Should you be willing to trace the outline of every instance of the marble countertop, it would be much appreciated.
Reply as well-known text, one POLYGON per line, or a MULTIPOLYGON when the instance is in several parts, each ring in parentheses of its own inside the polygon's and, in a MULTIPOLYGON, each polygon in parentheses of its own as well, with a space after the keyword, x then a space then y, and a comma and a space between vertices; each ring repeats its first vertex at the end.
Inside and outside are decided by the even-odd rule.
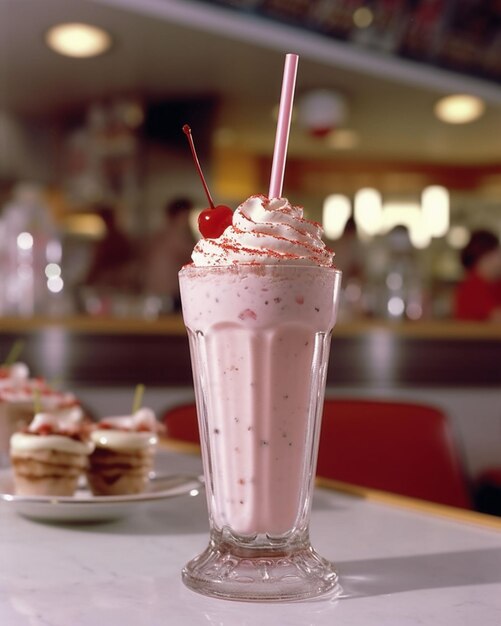
MULTIPOLYGON (((379 501, 319 488, 315 494, 311 527, 312 542, 321 554, 337 564, 343 591, 341 596, 294 603, 256 604, 211 599, 191 592, 181 582, 180 571, 183 565, 206 545, 208 534, 207 514, 203 494, 138 504, 125 518, 111 522, 91 524, 48 524, 19 517, 11 502, 0 502, 0 625, 7 626, 158 626, 172 625, 249 626, 261 623, 296 626, 402 626, 422 624, 437 626, 498 626, 501 622, 501 524, 483 525, 481 517, 445 517, 416 508, 395 505, 395 501, 379 501)), ((175 472, 199 472, 201 462, 195 456, 161 452, 160 469, 175 472)))

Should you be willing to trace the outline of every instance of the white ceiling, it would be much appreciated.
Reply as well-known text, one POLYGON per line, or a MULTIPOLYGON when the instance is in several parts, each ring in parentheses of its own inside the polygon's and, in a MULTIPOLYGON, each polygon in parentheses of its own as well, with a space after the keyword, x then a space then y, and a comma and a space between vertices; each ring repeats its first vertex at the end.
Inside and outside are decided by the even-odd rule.
POLYGON ((223 103, 219 118, 220 125, 233 131, 236 143, 263 154, 271 153, 274 139, 274 123, 270 111, 279 98, 284 52, 296 50, 301 56, 296 98, 313 88, 334 88, 346 95, 351 113, 345 125, 360 134, 359 148, 341 154, 312 139, 295 125, 292 130, 289 152, 306 156, 408 160, 456 163, 500 162, 501 88, 358 50, 295 30, 187 0, 0 0, 0 109, 31 116, 43 116, 70 109, 97 98, 128 94, 151 98, 211 93, 221 96, 223 103), (86 60, 63 58, 48 50, 43 43, 43 34, 52 24, 64 21, 86 21, 110 30, 115 42, 113 50, 99 58, 86 60), (432 105, 439 96, 450 91, 468 91, 481 94, 489 100, 486 115, 470 126, 448 126, 433 118, 432 105))

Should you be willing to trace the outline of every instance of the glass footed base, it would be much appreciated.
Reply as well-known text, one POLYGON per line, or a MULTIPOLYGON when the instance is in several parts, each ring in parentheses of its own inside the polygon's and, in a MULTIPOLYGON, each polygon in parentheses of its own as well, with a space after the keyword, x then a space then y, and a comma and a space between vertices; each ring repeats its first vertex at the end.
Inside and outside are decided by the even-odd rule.
POLYGON ((318 555, 310 545, 292 550, 286 550, 264 548, 260 550, 237 550, 234 545, 225 543, 218 545, 212 542, 207 549, 188 563, 182 571, 183 582, 192 590, 205 595, 232 600, 251 601, 289 601, 316 597, 339 589, 338 576, 332 564, 318 555))

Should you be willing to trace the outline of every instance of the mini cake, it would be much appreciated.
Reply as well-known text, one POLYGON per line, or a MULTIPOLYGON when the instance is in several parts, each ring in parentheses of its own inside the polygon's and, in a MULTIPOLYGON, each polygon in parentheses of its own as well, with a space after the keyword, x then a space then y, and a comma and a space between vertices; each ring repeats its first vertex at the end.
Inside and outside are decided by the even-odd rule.
POLYGON ((89 426, 85 423, 80 407, 69 410, 51 413, 37 413, 32 421, 24 431, 13 434, 10 441, 10 455, 13 468, 15 490, 18 495, 70 496, 74 494, 79 478, 86 470, 89 456, 94 448, 88 438, 89 426))
POLYGON ((35 396, 36 394, 40 405, 40 412, 49 412, 58 411, 78 406, 78 401, 73 394, 60 392, 50 387, 42 378, 29 378, 28 368, 23 364, 15 364, 9 368, 3 368, 3 375, 0 379, 0 457, 2 453, 8 454, 10 438, 12 434, 25 428, 33 419, 35 412, 35 396))
POLYGON ((24 382, 29 379, 29 371, 28 366, 24 363, 20 362, 16 362, 10 365, 0 365, 0 387, 6 385, 12 384, 13 381, 17 381, 24 382))
POLYGON ((150 409, 142 408, 131 416, 109 417, 101 420, 91 434, 91 440, 95 447, 90 459, 89 469, 87 473, 88 483, 94 495, 114 495, 135 494, 143 492, 149 480, 149 475, 153 467, 154 454, 158 440, 157 435, 157 424, 154 413, 150 409))

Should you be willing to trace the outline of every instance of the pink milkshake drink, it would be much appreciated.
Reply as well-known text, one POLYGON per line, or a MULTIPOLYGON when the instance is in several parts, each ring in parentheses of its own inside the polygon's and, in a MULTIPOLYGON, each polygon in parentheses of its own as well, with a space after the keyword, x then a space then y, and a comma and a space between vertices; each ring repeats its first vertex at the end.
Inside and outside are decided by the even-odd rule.
POLYGON ((271 200, 263 196, 252 196, 235 211, 232 224, 216 239, 202 239, 194 249, 193 263, 179 272, 183 313, 189 336, 208 500, 211 538, 208 549, 188 564, 183 572, 184 582, 194 590, 219 597, 252 600, 282 600, 315 596, 336 586, 337 576, 332 566, 314 552, 309 542, 308 529, 331 332, 334 328, 341 275, 332 265, 333 254, 322 243, 320 226, 303 218, 301 207, 292 207, 284 197, 271 200))

